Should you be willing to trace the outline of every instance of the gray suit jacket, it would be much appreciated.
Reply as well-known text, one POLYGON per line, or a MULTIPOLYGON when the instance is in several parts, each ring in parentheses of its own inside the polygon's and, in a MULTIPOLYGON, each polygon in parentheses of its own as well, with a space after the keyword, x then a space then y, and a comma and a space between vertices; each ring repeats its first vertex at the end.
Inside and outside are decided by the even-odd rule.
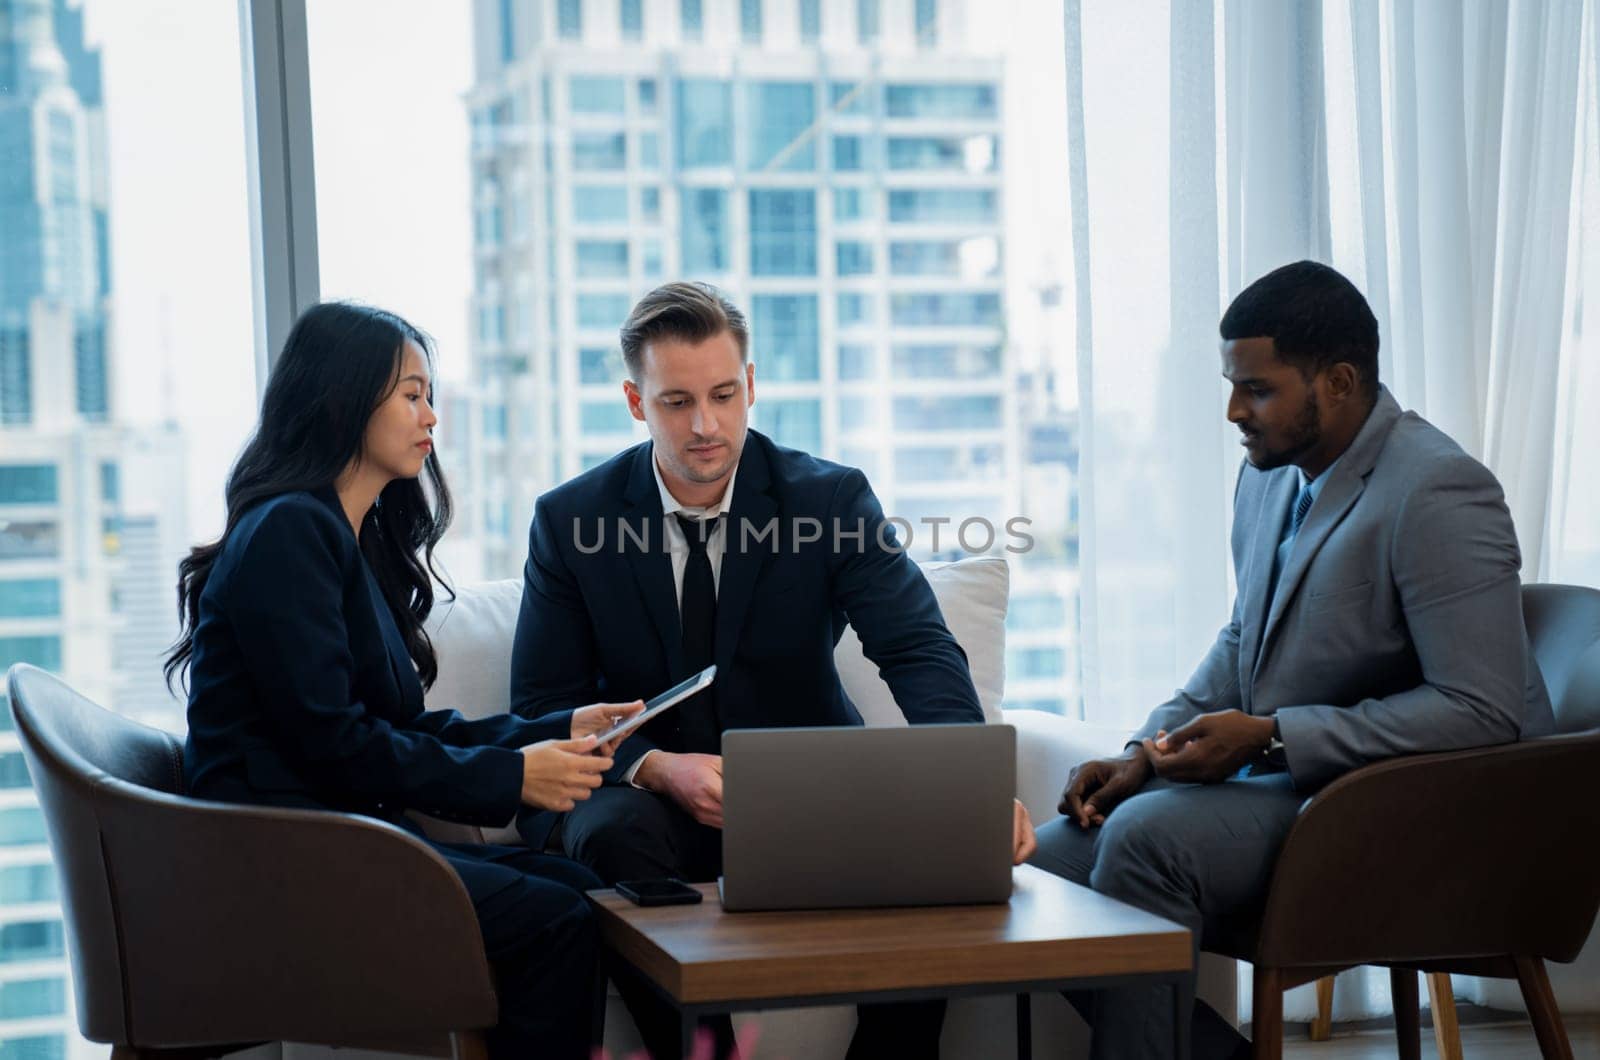
POLYGON ((1305 519, 1274 595, 1270 583, 1275 550, 1299 481, 1293 466, 1264 472, 1244 463, 1236 488, 1232 542, 1237 591, 1232 617, 1183 689, 1153 712, 1138 738, 1175 728, 1202 712, 1237 709, 1260 716, 1277 714, 1295 787, 1308 792, 1365 763, 1397 755, 1498 744, 1554 731, 1550 701, 1528 643, 1521 610, 1518 545, 1500 486, 1492 474, 1435 427, 1399 406, 1385 387, 1370 417, 1334 467, 1305 519))

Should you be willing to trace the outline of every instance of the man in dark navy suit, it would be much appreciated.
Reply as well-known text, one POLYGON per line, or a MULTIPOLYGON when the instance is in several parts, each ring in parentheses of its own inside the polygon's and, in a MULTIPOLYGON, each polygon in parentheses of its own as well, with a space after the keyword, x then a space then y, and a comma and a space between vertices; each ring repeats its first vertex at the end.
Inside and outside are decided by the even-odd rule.
MULTIPOLYGON (((964 653, 948 630, 926 578, 903 552, 862 472, 785 448, 746 427, 756 382, 745 316, 711 287, 670 282, 638 303, 621 331, 627 407, 652 438, 540 497, 534 515, 512 666, 511 709, 529 718, 593 701, 648 698, 713 662, 719 667, 713 687, 652 721, 619 749, 607 785, 570 813, 526 813, 518 825, 535 849, 561 849, 608 881, 667 876, 710 881, 721 871, 721 731, 730 728, 861 724, 836 672, 832 652, 848 620, 911 723, 982 723, 983 717, 964 653)), ((936 1056, 943 1005, 865 1006, 850 1056, 936 1056)), ((641 1027, 657 1055, 677 1049, 656 1028, 641 1027)))

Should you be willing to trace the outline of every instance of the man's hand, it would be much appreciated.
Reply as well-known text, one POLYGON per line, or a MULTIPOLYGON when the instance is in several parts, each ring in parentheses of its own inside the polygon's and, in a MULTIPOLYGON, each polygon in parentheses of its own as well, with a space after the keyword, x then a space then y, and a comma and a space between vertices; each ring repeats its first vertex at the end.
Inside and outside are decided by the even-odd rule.
POLYGON ((655 750, 644 756, 633 782, 644 789, 667 795, 702 825, 719 829, 723 827, 722 808, 722 759, 720 755, 700 754, 678 754, 655 750))
POLYGON ((576 802, 586 800, 602 782, 602 775, 614 762, 609 756, 596 753, 599 748, 593 735, 573 740, 544 740, 520 749, 524 760, 521 799, 524 804, 538 808, 563 812, 572 810, 576 802))
POLYGON ((1014 800, 1014 844, 1013 865, 1023 864, 1034 852, 1037 846, 1031 819, 1024 805, 1018 800, 1014 800))
POLYGON ((1080 764, 1071 771, 1058 811, 1076 821, 1081 829, 1100 825, 1119 803, 1137 792, 1148 780, 1153 772, 1147 748, 1134 747, 1122 758, 1091 760, 1080 764))
MULTIPOLYGON (((635 716, 644 709, 643 700, 637 700, 631 703, 600 703, 576 709, 572 714, 570 735, 576 739, 592 735, 599 736, 613 728, 619 723, 635 716)), ((606 756, 613 755, 617 746, 629 737, 631 733, 600 746, 599 751, 606 756)))
POLYGON ((1180 782, 1207 783, 1221 782, 1236 774, 1242 766, 1257 759, 1270 743, 1274 727, 1273 718, 1252 716, 1237 710, 1203 713, 1167 735, 1158 733, 1156 740, 1144 740, 1144 748, 1157 774, 1167 779, 1180 782))

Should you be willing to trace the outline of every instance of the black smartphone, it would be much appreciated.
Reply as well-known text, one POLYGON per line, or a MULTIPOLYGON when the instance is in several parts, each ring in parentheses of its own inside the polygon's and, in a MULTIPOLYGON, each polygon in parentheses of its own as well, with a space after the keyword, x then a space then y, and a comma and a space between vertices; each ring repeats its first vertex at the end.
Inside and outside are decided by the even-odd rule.
POLYGON ((702 892, 677 879, 661 878, 644 880, 622 881, 616 884, 617 892, 639 906, 655 906, 700 903, 703 899, 702 892))

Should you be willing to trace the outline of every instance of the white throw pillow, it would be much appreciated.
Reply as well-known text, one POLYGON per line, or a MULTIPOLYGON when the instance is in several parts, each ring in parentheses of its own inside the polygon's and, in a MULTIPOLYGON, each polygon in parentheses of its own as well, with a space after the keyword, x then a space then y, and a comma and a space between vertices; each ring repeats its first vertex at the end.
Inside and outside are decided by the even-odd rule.
MULTIPOLYGON (((454 601, 439 600, 425 625, 439 657, 439 676, 425 698, 429 708, 453 708, 474 719, 508 710, 511 649, 522 595, 520 578, 461 586, 454 601)), ((986 722, 1000 722, 1004 688, 1005 622, 1010 571, 1004 558, 976 557, 952 563, 927 564, 923 568, 950 629, 966 652, 986 722)), ((863 656, 858 638, 847 627, 834 656, 845 690, 870 726, 906 723, 875 666, 863 656)))
MULTIPOLYGON (((986 723, 1000 723, 1005 675, 1005 621, 1008 603, 1009 569, 1006 560, 996 557, 973 557, 949 563, 925 564, 922 568, 938 602, 947 626, 965 651, 986 723)), ((874 664, 865 658, 855 632, 847 627, 835 651, 835 663, 846 691, 868 725, 894 726, 908 724, 874 664)))
POLYGON ((509 681, 512 645, 522 597, 522 582, 519 578, 460 586, 455 601, 438 600, 425 625, 436 651, 439 667, 437 680, 426 696, 427 707, 456 709, 469 718, 483 718, 509 710, 509 681))

